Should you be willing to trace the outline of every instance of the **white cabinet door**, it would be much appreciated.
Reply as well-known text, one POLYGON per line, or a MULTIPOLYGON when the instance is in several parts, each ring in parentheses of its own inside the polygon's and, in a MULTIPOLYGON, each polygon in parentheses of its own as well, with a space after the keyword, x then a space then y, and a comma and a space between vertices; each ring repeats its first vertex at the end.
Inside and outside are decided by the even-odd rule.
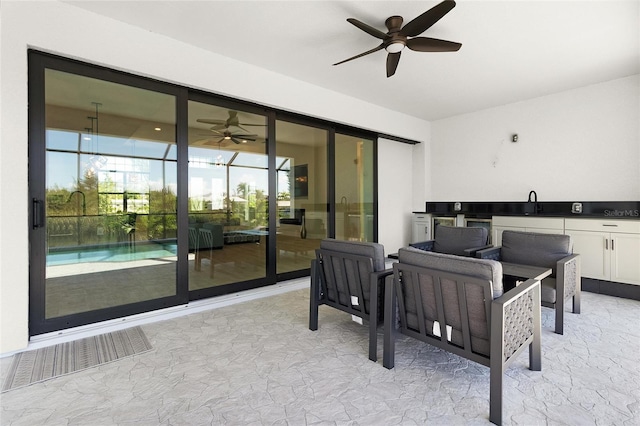
POLYGON ((611 281, 633 284, 640 284, 640 234, 611 233, 611 281))
POLYGON ((426 214, 420 214, 414 213, 412 220, 412 243, 425 241, 430 240, 430 233, 429 229, 430 225, 430 215, 426 214))
POLYGON ((581 276, 590 278, 605 280, 610 280, 610 245, 608 233, 573 230, 569 230, 565 233, 571 236, 573 244, 573 252, 580 255, 581 276))
POLYGON ((581 254, 581 270, 584 277, 631 284, 640 285, 640 221, 630 220, 590 219, 565 219, 566 234, 571 235, 574 245, 574 252, 581 254))

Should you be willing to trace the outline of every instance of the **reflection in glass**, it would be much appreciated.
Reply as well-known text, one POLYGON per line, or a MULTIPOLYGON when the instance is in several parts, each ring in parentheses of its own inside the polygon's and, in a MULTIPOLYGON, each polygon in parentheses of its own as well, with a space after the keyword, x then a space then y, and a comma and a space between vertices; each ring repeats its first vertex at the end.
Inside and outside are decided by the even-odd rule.
POLYGON ((374 163, 373 149, 374 145, 372 140, 336 133, 335 151, 336 213, 335 221, 336 225, 336 239, 358 241, 374 241, 374 181, 373 177, 374 163))
POLYGON ((266 120, 264 116, 228 109, 189 100, 189 204, 189 290, 196 290, 266 277, 266 260, 268 229, 268 169, 266 141, 266 120))
POLYGON ((173 96, 53 70, 45 70, 46 129, 46 248, 45 318, 52 318, 176 295, 176 205, 177 175, 175 141, 175 100, 173 96))
POLYGON ((327 142, 328 134, 326 130, 279 120, 276 124, 276 150, 277 194, 278 216, 276 241, 277 255, 277 273, 291 272, 309 268, 311 260, 315 257, 315 249, 319 248, 320 240, 327 237, 327 142))

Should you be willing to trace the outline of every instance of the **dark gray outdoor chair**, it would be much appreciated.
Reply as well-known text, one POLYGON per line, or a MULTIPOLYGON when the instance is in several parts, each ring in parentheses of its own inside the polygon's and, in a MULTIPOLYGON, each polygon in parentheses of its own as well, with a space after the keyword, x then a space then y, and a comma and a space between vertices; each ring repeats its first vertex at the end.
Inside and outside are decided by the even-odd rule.
POLYGON ((436 229, 434 239, 422 242, 413 243, 409 246, 427 251, 473 257, 478 250, 489 248, 492 246, 487 244, 488 240, 488 232, 485 228, 475 227, 458 227, 439 225, 436 229))
POLYGON ((421 251, 410 247, 399 249, 399 262, 393 265, 394 276, 387 279, 385 302, 384 343, 383 365, 387 368, 393 368, 395 363, 395 339, 398 332, 440 348, 490 368, 490 412, 489 419, 492 423, 501 424, 502 416, 503 374, 508 365, 525 349, 529 348, 529 369, 536 371, 541 371, 540 312, 540 281, 531 279, 503 294, 502 275, 502 265, 495 261, 421 251))
POLYGON ((318 306, 324 304, 369 321, 369 359, 377 362, 377 326, 383 321, 384 289, 384 283, 385 277, 392 274, 392 269, 385 270, 384 248, 381 244, 366 242, 344 241, 332 239, 323 239, 320 244, 320 248, 316 250, 316 259, 311 262, 311 283, 309 328, 314 331, 318 329, 318 306))
POLYGON ((563 335, 564 306, 566 298, 573 298, 573 313, 580 314, 581 279, 579 254, 572 254, 572 249, 570 236, 561 234, 551 234, 514 231, 504 231, 502 235, 502 246, 478 251, 476 256, 483 259, 491 259, 511 263, 552 268, 552 274, 548 277, 543 279, 541 285, 541 300, 542 306, 555 308, 555 333, 563 335))

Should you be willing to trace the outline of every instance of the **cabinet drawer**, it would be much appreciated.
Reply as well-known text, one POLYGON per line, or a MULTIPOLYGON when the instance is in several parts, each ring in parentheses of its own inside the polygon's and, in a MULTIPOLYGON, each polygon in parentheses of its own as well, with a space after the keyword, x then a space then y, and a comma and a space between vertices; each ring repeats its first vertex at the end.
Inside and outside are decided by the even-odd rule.
POLYGON ((640 221, 632 220, 617 220, 595 219, 571 219, 567 218, 565 221, 565 230, 572 230, 596 231, 600 232, 623 233, 633 233, 640 234, 640 221))
POLYGON ((532 228, 530 232, 535 232, 535 228, 556 229, 560 231, 561 234, 564 229, 564 218, 547 218, 527 216, 493 216, 492 221, 493 225, 498 226, 509 227, 532 228))

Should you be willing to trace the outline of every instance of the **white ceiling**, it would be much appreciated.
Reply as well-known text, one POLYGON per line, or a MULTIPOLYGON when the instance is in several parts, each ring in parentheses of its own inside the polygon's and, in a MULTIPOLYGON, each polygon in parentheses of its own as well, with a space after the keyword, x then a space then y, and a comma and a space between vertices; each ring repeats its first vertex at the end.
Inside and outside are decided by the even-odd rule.
POLYGON ((506 1, 460 0, 455 8, 422 35, 463 43, 459 52, 431 53, 404 50, 396 75, 386 79, 385 68, 386 54, 383 50, 338 66, 332 64, 378 46, 379 41, 348 23, 346 19, 352 17, 385 31, 384 20, 391 15, 402 15, 406 23, 435 5, 439 1, 235 1, 66 1, 71 4, 196 46, 375 104, 428 120, 433 120, 519 101, 640 73, 640 0, 571 1, 513 0, 506 1))

